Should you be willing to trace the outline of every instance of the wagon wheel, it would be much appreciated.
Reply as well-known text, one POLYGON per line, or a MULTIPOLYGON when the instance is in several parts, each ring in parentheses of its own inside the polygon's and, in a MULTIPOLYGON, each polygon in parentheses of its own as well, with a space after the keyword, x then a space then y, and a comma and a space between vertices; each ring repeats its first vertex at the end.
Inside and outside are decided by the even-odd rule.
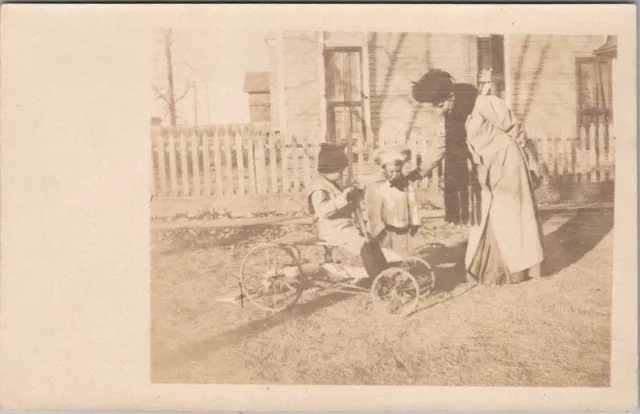
POLYGON ((383 271, 374 279, 371 289, 371 295, 375 306, 382 312, 389 314, 401 316, 405 316, 411 313, 417 307, 420 297, 420 287, 415 277, 405 269, 398 267, 390 267, 383 271))
POLYGON ((276 312, 286 310, 295 304, 301 296, 303 289, 303 280, 298 267, 299 262, 293 249, 287 246, 268 244, 254 247, 244 258, 240 268, 241 277, 240 281, 245 297, 256 306, 261 309, 276 312))
POLYGON ((417 257, 406 257, 400 266, 401 267, 409 271, 416 279, 420 287, 420 292, 422 297, 429 296, 435 287, 436 281, 435 273, 429 263, 424 260, 417 257))
MULTIPOLYGON (((279 242, 288 242, 292 240, 303 239, 312 239, 316 237, 313 233, 304 231, 296 231, 298 232, 293 232, 286 235, 277 240, 279 242)), ((296 254, 299 261, 303 260, 302 259, 302 254, 299 247, 294 244, 289 244, 287 243, 286 247, 292 249, 296 254)))

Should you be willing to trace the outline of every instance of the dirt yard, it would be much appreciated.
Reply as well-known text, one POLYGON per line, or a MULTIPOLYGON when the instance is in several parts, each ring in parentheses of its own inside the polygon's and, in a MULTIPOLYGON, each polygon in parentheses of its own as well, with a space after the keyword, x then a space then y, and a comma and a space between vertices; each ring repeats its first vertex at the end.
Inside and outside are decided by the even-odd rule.
POLYGON ((438 280, 433 294, 422 301, 416 313, 405 319, 386 317, 374 312, 368 297, 335 293, 306 293, 292 311, 271 317, 247 304, 243 310, 239 305, 217 302, 216 298, 237 290, 239 263, 250 246, 305 227, 262 227, 207 229, 157 230, 152 233, 151 313, 152 317, 151 366, 153 383, 255 383, 355 385, 360 384, 395 385, 538 386, 603 387, 609 385, 613 211, 607 209, 544 214, 546 264, 545 277, 517 285, 495 288, 465 284, 460 265, 463 259, 466 228, 448 226, 439 220, 428 220, 420 234, 423 243, 437 241, 447 245, 444 249, 422 251, 421 255, 435 267, 438 280))

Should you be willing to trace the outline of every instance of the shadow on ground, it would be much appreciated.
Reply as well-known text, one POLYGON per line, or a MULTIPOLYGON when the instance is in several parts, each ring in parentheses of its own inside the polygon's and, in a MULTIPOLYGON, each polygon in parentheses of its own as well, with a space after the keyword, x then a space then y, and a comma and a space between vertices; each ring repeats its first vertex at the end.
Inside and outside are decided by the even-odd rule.
POLYGON ((187 361, 194 361, 204 357, 225 347, 233 346, 248 336, 261 334, 273 328, 294 318, 306 317, 317 311, 353 297, 352 293, 334 292, 317 298, 305 303, 296 305, 293 309, 256 320, 228 331, 219 335, 197 342, 192 343, 173 353, 154 358, 153 371, 159 371, 187 361))
MULTIPOLYGON (((613 228, 613 209, 598 209, 596 210, 579 210, 565 223, 556 230, 544 237, 545 263, 543 270, 543 276, 553 276, 563 269, 573 264, 598 245, 613 228)), ((222 348, 234 345, 249 335, 257 335, 267 331, 293 318, 308 316, 319 310, 353 297, 353 294, 343 293, 331 293, 298 305, 288 312, 260 319, 205 340, 188 345, 174 354, 156 357, 154 361, 154 370, 160 370, 185 361, 193 361, 222 348)), ((450 292, 465 282, 464 261, 466 242, 451 246, 429 247, 419 250, 418 255, 430 263, 435 270, 437 281, 433 294, 450 292)), ((543 213, 541 218, 543 222, 549 219, 553 213, 543 213)))
POLYGON ((613 228, 614 222, 614 214, 613 209, 606 209, 588 210, 580 210, 568 221, 555 231, 545 236, 543 242, 545 257, 542 272, 543 276, 551 276, 580 260, 583 256, 596 247, 613 228))
MULTIPOLYGON (((595 247, 613 228, 613 208, 578 210, 570 219, 556 230, 543 237, 543 246, 545 258, 541 275, 548 277, 575 263, 595 247)), ((466 282, 464 264, 467 243, 463 242, 452 246, 436 247, 426 247, 418 250, 418 256, 430 263, 436 272, 436 285, 433 293, 450 292, 459 285, 466 282)), ((554 216, 554 212, 545 211, 540 213, 540 219, 541 225, 554 216)))

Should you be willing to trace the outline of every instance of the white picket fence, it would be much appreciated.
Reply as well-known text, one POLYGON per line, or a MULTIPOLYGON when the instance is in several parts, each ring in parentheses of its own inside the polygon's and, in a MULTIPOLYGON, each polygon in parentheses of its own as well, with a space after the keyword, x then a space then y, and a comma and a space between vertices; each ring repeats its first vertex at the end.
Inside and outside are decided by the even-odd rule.
MULTIPOLYGON (((306 192, 314 178, 320 142, 316 138, 305 136, 288 136, 272 131, 270 124, 236 124, 199 127, 152 127, 152 191, 155 198, 198 198, 251 195, 292 194, 306 192)), ((580 137, 533 137, 540 162, 545 168, 548 179, 558 179, 565 182, 602 182, 614 179, 614 137, 611 125, 593 123, 582 128, 580 137)), ((374 171, 372 156, 375 147, 369 145, 356 145, 353 150, 354 156, 353 174, 357 180, 374 171)), ((443 164, 419 186, 425 188, 436 186, 442 182, 443 164)), ((414 155, 429 153, 432 143, 426 140, 409 143, 414 155)))

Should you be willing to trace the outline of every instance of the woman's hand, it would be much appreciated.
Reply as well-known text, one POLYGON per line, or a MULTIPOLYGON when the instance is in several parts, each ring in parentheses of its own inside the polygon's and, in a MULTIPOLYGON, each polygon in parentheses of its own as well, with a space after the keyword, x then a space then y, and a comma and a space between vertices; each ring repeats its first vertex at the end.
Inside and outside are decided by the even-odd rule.
POLYGON ((346 186, 342 191, 343 196, 348 199, 351 195, 356 189, 354 186, 346 186))
POLYGON ((531 184, 532 188, 534 191, 541 187, 541 183, 542 185, 542 180, 536 172, 532 171, 530 171, 531 184))
POLYGON ((405 176, 405 179, 410 182, 420 181, 423 178, 421 174, 419 169, 416 169, 412 171, 405 176))

